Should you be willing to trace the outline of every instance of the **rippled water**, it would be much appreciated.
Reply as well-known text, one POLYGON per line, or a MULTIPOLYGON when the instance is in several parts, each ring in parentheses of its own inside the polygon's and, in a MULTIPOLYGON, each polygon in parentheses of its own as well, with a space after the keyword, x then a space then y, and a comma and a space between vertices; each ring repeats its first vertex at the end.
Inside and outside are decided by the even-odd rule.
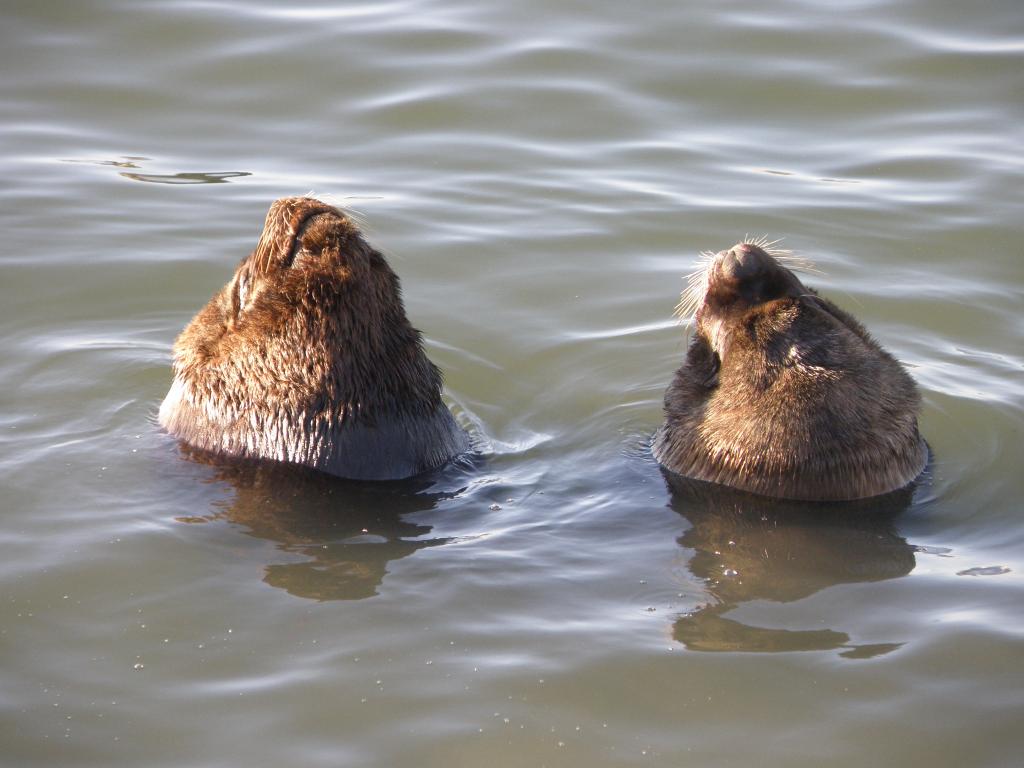
POLYGON ((294 5, 170 1, 5 3, 0 41, 0 171, 2 175, 0 462, 4 488, 0 535, 0 760, 4 765, 191 766, 1018 765, 1024 752, 1024 572, 1020 458, 1024 408, 1021 231, 1024 130, 1024 9, 1019 2, 911 2, 515 3, 396 2, 294 5), (403 280, 408 311, 445 374, 452 409, 490 448, 482 459, 418 481, 369 487, 303 474, 216 469, 193 462, 155 425, 174 336, 252 247, 273 198, 312 191, 356 210, 403 280), (904 508, 873 516, 782 515, 752 501, 668 486, 647 450, 665 388, 686 345, 671 309, 699 250, 724 248, 748 233, 779 236, 823 270, 809 281, 856 315, 914 372, 925 398, 922 427, 936 455, 932 481, 904 508))

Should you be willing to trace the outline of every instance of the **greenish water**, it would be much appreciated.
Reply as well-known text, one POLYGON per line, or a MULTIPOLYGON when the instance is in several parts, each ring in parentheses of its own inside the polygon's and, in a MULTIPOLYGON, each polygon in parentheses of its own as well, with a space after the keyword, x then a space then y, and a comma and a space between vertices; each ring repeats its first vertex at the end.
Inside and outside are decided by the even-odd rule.
POLYGON ((0 363, 0 763, 6 766, 713 766, 1019 766, 1024 749, 1024 580, 1021 451, 1024 404, 1022 213, 1024 206, 1024 8, 1017 2, 942 2, 510 3, 398 2, 299 5, 160 2, 5 3, 0 37, 0 326, 5 350, 0 363), (367 486, 302 475, 219 470, 190 461, 155 424, 175 335, 253 246, 271 200, 310 191, 356 210, 403 280, 408 312, 446 376, 448 402, 488 448, 478 462, 410 483, 367 486), (751 501, 711 500, 667 485, 646 447, 686 339, 671 310, 699 251, 727 247, 747 234, 769 234, 816 262, 823 273, 807 280, 860 318, 912 371, 925 397, 921 426, 936 455, 931 480, 905 508, 886 518, 781 517, 751 501))

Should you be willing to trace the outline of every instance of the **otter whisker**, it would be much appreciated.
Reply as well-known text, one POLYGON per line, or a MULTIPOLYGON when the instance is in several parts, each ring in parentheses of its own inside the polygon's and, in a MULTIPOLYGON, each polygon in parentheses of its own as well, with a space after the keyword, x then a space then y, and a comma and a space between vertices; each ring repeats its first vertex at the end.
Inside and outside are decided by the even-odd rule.
POLYGON ((361 229, 366 229, 368 226, 366 215, 362 212, 348 205, 337 205, 338 208, 361 229))
POLYGON ((782 242, 783 238, 778 238, 774 240, 769 240, 767 233, 753 240, 747 242, 756 245, 766 251, 768 251, 778 244, 782 242))
POLYGON ((325 193, 317 195, 311 191, 305 197, 316 198, 331 205, 337 209, 361 229, 367 227, 366 215, 361 211, 354 208, 346 201, 351 198, 343 198, 331 193, 325 193))
POLYGON ((781 248, 777 248, 778 244, 782 242, 783 238, 778 238, 774 240, 769 240, 769 236, 767 234, 756 237, 752 237, 746 234, 741 243, 753 245, 765 251, 774 257, 778 255, 785 256, 792 256, 792 250, 781 248))
POLYGON ((776 247, 784 241, 781 237, 771 241, 766 233, 758 237, 752 238, 747 234, 744 238, 743 243, 754 245, 762 249, 784 266, 792 271, 819 274, 823 274, 810 259, 796 254, 790 249, 776 247))
POLYGON ((813 262, 806 258, 801 256, 795 255, 790 252, 778 252, 766 251, 782 265, 794 272, 809 273, 820 275, 826 274, 822 270, 817 267, 813 262))
POLYGON ((684 277, 686 285, 674 310, 674 315, 683 323, 696 312, 703 300, 706 293, 710 266, 715 257, 715 252, 705 251, 698 254, 698 267, 693 271, 684 277))
MULTIPOLYGON (((683 323, 693 316, 704 300, 710 276, 709 271, 717 256, 715 251, 702 251, 698 256, 697 267, 683 278, 686 284, 674 309, 674 316, 683 323)), ((792 250, 776 247, 782 242, 781 238, 772 240, 766 235, 752 237, 749 233, 744 236, 743 243, 753 245, 763 250, 790 271, 804 273, 823 274, 809 258, 794 254, 792 250)))

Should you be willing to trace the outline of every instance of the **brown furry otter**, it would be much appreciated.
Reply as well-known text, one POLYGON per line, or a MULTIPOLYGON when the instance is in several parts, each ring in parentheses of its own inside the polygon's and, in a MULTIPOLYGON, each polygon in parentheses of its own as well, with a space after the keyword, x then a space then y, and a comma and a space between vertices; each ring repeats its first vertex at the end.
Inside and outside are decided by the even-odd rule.
POLYGON ((423 352, 421 334, 407 322, 398 279, 381 254, 369 245, 350 218, 335 208, 309 198, 282 198, 272 205, 255 251, 240 263, 231 281, 197 314, 174 343, 174 380, 159 412, 159 421, 171 434, 200 449, 227 456, 278 460, 308 466, 347 478, 376 480, 408 477, 439 466, 469 448, 468 436, 459 428, 441 398, 441 374, 423 352))
POLYGON ((848 500, 879 495, 908 485, 923 471, 928 450, 918 431, 917 412, 921 403, 915 384, 900 364, 879 346, 855 319, 805 286, 782 263, 784 252, 769 253, 754 243, 742 243, 708 258, 706 268, 695 274, 679 308, 683 313, 695 308, 695 335, 685 360, 665 394, 665 422, 654 437, 653 452, 660 464, 675 473, 772 497, 812 500, 848 500))

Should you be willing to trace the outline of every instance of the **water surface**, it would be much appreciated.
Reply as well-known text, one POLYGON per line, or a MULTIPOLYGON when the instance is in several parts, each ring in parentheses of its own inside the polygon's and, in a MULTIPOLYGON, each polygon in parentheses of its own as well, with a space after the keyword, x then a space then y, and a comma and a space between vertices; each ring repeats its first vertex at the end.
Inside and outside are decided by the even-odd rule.
POLYGON ((1024 129, 1024 12, 1018 2, 834 2, 472 3, 408 0, 380 3, 91 2, 7 3, 0 38, 0 220, 2 224, 0 453, 3 499, 0 521, 0 763, 16 766, 402 766, 1017 765, 1024 750, 1024 574, 1020 457, 1024 409, 1021 230, 1024 129), (365 486, 299 473, 218 469, 191 461, 154 423, 176 334, 253 246, 272 199, 310 191, 357 211, 403 281, 408 312, 446 376, 446 396, 458 418, 488 446, 483 459, 406 483, 365 486), (936 455, 930 482, 898 507, 870 516, 781 515, 754 501, 668 485, 646 446, 687 339, 671 311, 700 250, 725 248, 748 234, 769 234, 819 264, 810 282, 861 319, 912 372, 923 390, 922 428, 936 455))

